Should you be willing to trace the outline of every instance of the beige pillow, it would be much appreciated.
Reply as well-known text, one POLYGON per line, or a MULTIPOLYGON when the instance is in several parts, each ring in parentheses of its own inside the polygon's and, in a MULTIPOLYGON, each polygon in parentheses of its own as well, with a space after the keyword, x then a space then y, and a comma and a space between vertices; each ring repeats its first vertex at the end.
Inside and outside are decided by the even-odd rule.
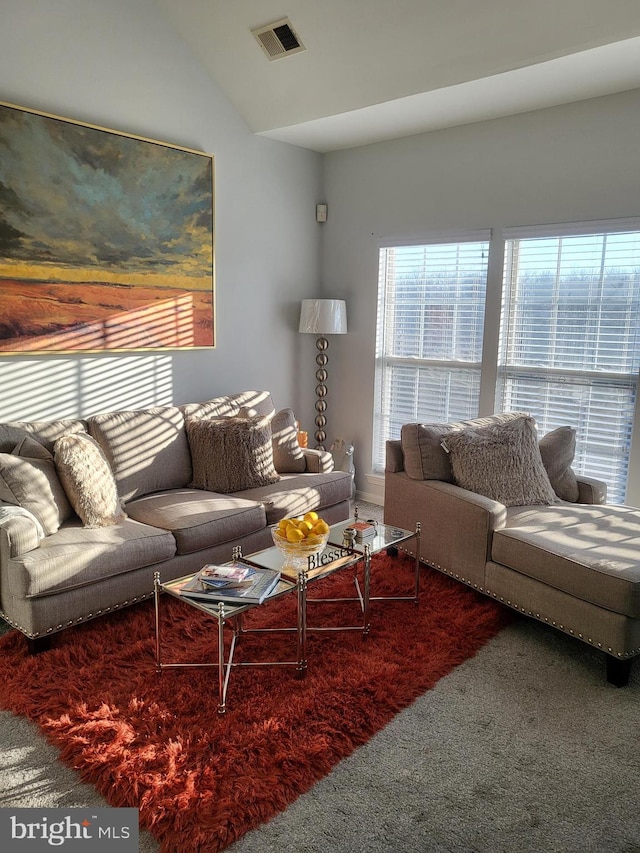
POLYGON ((87 434, 62 435, 54 444, 54 457, 58 474, 71 504, 82 521, 85 527, 102 527, 114 525, 126 517, 119 498, 114 477, 103 451, 97 441, 87 434))
POLYGON ((278 412, 273 418, 271 425, 274 465, 277 473, 303 473, 306 469, 306 460, 297 438, 297 428, 295 415, 292 409, 287 408, 278 412))
POLYGON ((192 459, 193 477, 190 487, 222 493, 230 493, 271 484, 281 479, 274 466, 270 417, 257 416, 252 418, 228 417, 204 419, 187 419, 186 426, 192 459))
POLYGON ((507 506, 550 505, 558 501, 542 462, 534 419, 530 417, 521 417, 504 423, 453 431, 445 437, 444 444, 449 453, 455 483, 465 489, 486 496, 507 506))
POLYGON ((454 430, 458 429, 488 426, 495 423, 503 423, 526 415, 521 412, 509 412, 453 423, 430 423, 426 424, 412 423, 403 425, 401 429, 401 442, 404 459, 404 467, 408 476, 413 479, 429 479, 453 482, 453 478, 449 456, 442 446, 443 438, 454 430))
POLYGON ((64 521, 72 516, 73 512, 57 474, 52 454, 42 445, 31 437, 24 437, 10 454, 0 452, 0 500, 7 503, 20 506, 32 513, 39 521, 46 535, 50 535, 56 532, 64 521))
POLYGON ((562 426, 548 433, 540 439, 539 444, 542 460, 556 495, 563 500, 577 503, 579 495, 579 489, 575 473, 571 467, 575 455, 576 439, 576 430, 569 426, 562 426))

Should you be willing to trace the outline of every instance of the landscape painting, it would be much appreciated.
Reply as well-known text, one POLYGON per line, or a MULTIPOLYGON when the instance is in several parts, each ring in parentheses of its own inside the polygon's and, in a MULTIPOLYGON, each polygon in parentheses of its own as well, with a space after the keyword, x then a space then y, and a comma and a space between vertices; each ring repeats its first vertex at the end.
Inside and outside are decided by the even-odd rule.
POLYGON ((214 163, 212 155, 0 103, 0 354, 210 347, 215 346, 214 287, 214 163))

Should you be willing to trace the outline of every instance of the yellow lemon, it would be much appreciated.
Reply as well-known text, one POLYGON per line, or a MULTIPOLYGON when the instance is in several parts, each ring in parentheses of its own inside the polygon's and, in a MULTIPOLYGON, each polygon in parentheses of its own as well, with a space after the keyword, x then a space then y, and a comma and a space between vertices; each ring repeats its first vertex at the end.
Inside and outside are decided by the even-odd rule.
POLYGON ((316 522, 313 528, 313 532, 317 534, 323 535, 329 532, 330 527, 324 520, 320 519, 316 522))
POLYGON ((278 528, 281 531, 286 531, 287 527, 289 526, 290 520, 286 518, 285 518, 279 521, 278 528))
POLYGON ((300 530, 293 526, 289 526, 286 532, 286 537, 289 542, 294 543, 300 542, 304 537, 304 533, 300 530))
POLYGON ((311 512, 307 512, 304 516, 304 521, 309 521, 314 525, 319 519, 318 513, 314 511, 309 511, 311 512))
POLYGON ((306 537, 312 530, 314 526, 310 520, 305 519, 299 524, 298 529, 302 531, 306 537))

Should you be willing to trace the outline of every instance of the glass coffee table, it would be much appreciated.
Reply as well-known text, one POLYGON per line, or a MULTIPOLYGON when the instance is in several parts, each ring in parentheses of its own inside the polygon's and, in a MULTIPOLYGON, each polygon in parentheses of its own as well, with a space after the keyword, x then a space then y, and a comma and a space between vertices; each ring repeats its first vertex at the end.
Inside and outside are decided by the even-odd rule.
POLYGON ((275 589, 261 605, 248 604, 238 605, 212 600, 202 600, 181 595, 180 589, 195 573, 163 583, 158 572, 154 574, 156 669, 158 673, 170 668, 211 667, 217 670, 218 694, 218 714, 224 714, 227 709, 226 699, 232 668, 246 666, 271 666, 294 667, 298 677, 303 678, 307 672, 307 637, 310 632, 361 631, 366 638, 370 630, 370 602, 377 600, 411 601, 417 604, 419 591, 419 559, 420 529, 409 531, 384 525, 377 525, 375 536, 363 543, 344 544, 344 531, 355 519, 332 526, 327 545, 321 553, 308 559, 298 571, 287 567, 285 555, 275 546, 244 556, 239 548, 234 550, 233 559, 254 567, 273 569, 281 572, 281 579, 275 589), (166 593, 212 617, 217 623, 217 660, 212 662, 163 662, 160 620, 160 601, 162 593, 166 593), (414 596, 370 597, 372 556, 380 551, 392 549, 415 537, 416 567, 414 596), (295 659, 283 660, 238 661, 234 659, 237 643, 243 634, 262 634, 266 633, 290 633, 295 635, 295 659), (292 593, 296 594, 296 625, 261 629, 246 627, 243 616, 256 606, 268 606, 273 600, 292 593), (362 618, 357 624, 350 623, 333 627, 308 624, 308 604, 330 602, 358 602, 362 618), (336 599, 308 598, 308 588, 320 580, 346 568, 353 568, 356 596, 336 599), (228 652, 225 657, 225 627, 229 627, 232 633, 228 652))
POLYGON ((356 509, 356 514, 354 518, 332 526, 329 537, 329 543, 336 543, 349 541, 349 547, 356 549, 365 556, 371 556, 385 550, 390 554, 397 554, 399 547, 412 539, 415 540, 414 550, 415 556, 414 586, 413 595, 370 596, 370 590, 367 590, 366 600, 367 612, 369 602, 374 601, 411 601, 417 606, 419 602, 420 580, 420 549, 421 527, 420 522, 417 523, 415 531, 410 531, 391 525, 387 525, 371 520, 367 520, 367 524, 372 525, 375 531, 372 536, 361 541, 352 541, 350 537, 345 537, 345 532, 353 529, 353 525, 360 520, 356 509))

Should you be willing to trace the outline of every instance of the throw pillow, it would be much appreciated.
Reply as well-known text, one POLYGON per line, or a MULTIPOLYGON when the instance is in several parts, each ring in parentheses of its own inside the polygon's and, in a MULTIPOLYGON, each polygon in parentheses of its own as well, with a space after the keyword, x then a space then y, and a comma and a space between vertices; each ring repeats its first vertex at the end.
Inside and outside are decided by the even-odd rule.
POLYGON ((202 419, 187 419, 186 428, 192 457, 193 477, 190 487, 222 493, 230 493, 271 484, 281 479, 274 466, 270 417, 257 416, 250 418, 237 417, 202 419))
POLYGON ((277 473, 303 473, 306 468, 305 456, 298 442, 295 414, 292 409, 287 408, 278 412, 273 418, 271 425, 274 465, 277 473))
POLYGON ((426 424, 412 423, 403 425, 401 429, 401 440, 405 471, 411 479, 431 479, 449 482, 453 482, 450 460, 442 445, 444 437, 454 430, 487 426, 497 423, 503 423, 526 415, 521 412, 509 412, 453 423, 430 423, 426 424))
POLYGON ((555 493, 560 499, 571 502, 578 502, 579 490, 575 473, 571 467, 575 455, 576 439, 576 430, 569 426, 562 426, 548 433, 540 439, 539 446, 542 460, 555 493))
POLYGON ((454 479, 457 485, 476 493, 484 495, 507 506, 548 505, 555 503, 557 499, 543 464, 538 442, 535 421, 530 417, 521 417, 504 423, 455 431, 448 434, 443 441, 449 453, 454 479))
POLYGON ((30 437, 25 437, 16 445, 11 454, 0 453, 0 500, 13 505, 21 506, 37 518, 45 534, 50 535, 56 532, 64 521, 72 516, 73 512, 57 474, 52 454, 36 440, 30 437))
POLYGON ((103 451, 97 441, 87 434, 62 435, 54 444, 54 457, 57 470, 70 502, 86 528, 113 526, 126 517, 119 498, 114 477, 103 451))

